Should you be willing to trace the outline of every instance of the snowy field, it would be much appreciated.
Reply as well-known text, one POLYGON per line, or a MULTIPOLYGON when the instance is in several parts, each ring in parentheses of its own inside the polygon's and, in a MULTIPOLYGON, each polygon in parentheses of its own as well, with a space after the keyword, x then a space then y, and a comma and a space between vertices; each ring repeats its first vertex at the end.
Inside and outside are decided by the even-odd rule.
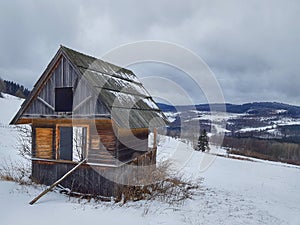
MULTIPOLYGON (((202 177, 201 189, 192 200, 188 200, 180 205, 170 205, 157 201, 150 201, 130 202, 122 206, 109 202, 95 203, 68 197, 55 191, 48 194, 32 206, 27 203, 46 187, 37 185, 33 186, 19 185, 13 182, 0 181, 0 225, 55 224, 115 224, 120 223, 134 225, 149 224, 173 225, 182 224, 291 224, 300 225, 300 167, 260 160, 249 161, 226 158, 223 150, 212 146, 212 153, 223 154, 224 157, 193 151, 190 146, 178 140, 160 136, 158 150, 158 160, 167 159, 173 160, 175 169, 185 176, 197 181, 202 177)), ((8 127, 7 124, 19 107, 22 101, 14 97, 6 96, 5 100, 0 98, 1 113, 0 118, 0 163, 10 159, 14 161, 22 160, 18 155, 15 147, 17 142, 17 131, 12 127, 8 127)))

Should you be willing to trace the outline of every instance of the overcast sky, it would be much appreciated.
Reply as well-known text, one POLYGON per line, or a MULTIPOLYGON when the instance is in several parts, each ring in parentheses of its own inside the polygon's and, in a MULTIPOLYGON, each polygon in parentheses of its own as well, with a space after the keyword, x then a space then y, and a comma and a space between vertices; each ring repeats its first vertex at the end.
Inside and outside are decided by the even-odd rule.
MULTIPOLYGON (((99 58, 111 49, 119 45, 142 40, 161 40, 176 43, 193 51, 205 61, 214 73, 222 88, 226 102, 239 103, 258 101, 276 101, 300 105, 299 85, 300 81, 299 69, 300 65, 300 1, 220 1, 178 1, 143 1, 139 0, 119 1, 47 1, 18 1, 9 0, 0 2, 0 76, 4 79, 17 81, 29 88, 34 84, 58 49, 60 44, 64 45, 99 58)), ((140 72, 158 75, 174 76, 174 81, 180 80, 180 73, 164 67, 146 67, 140 68, 136 67, 139 76, 146 76, 140 72)), ((197 103, 204 101, 191 86, 189 93, 197 103)), ((184 99, 178 98, 177 104, 185 104, 184 99)))

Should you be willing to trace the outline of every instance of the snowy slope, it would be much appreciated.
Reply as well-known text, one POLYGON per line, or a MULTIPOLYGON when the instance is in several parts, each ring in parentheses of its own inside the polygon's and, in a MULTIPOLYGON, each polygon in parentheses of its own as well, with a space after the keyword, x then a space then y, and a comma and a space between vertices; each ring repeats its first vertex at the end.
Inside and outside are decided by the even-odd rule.
MULTIPOLYGON (((118 223, 135 225, 146 224, 170 224, 174 225, 185 224, 300 224, 300 167, 279 163, 274 163, 261 160, 253 161, 246 161, 220 157, 210 154, 193 151, 189 145, 177 140, 163 136, 159 136, 158 160, 167 159, 173 159, 175 168, 182 174, 196 181, 200 178, 204 178, 201 191, 191 200, 187 200, 183 205, 171 205, 157 201, 128 203, 124 207, 113 203, 102 203, 88 202, 74 198, 69 198, 56 192, 52 192, 43 197, 37 204, 31 206, 27 203, 43 190, 45 186, 22 186, 12 182, 0 181, 0 225, 29 224, 89 224, 118 224, 118 223), (204 160, 209 158, 212 162, 209 167, 203 166, 204 160)), ((3 126, 0 130, 0 162, 10 156, 17 161, 19 157, 15 148, 17 131, 12 127, 3 126)), ((16 99, 11 101, 7 99, 0 99, 0 107, 6 110, 5 114, 0 113, 0 121, 6 125, 13 115, 18 108, 22 101, 16 99)), ((222 150, 212 146, 212 152, 222 154, 222 150)))
POLYGON ((17 135, 18 137, 17 131, 14 126, 10 126, 8 125, 9 123, 12 119, 19 109, 24 100, 24 99, 19 98, 8 94, 1 94, 5 97, 4 98, 0 98, 0 159, 5 160, 3 159, 7 160, 10 159, 14 161, 17 160, 17 161, 22 160, 16 153, 15 146, 16 148, 17 140, 17 135))
POLYGON ((19 98, 8 94, 3 93, 4 98, 0 98, 0 107, 1 111, 0 116, 0 125, 5 125, 9 124, 9 123, 16 113, 20 107, 20 106, 24 100, 24 99, 19 98))

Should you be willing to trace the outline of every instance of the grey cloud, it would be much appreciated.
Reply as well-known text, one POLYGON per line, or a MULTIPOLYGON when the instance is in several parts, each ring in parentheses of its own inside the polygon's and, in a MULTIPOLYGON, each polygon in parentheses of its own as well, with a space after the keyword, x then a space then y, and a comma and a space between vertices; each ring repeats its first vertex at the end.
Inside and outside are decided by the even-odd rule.
POLYGON ((74 7, 58 2, 49 3, 42 1, 34 1, 30 2, 20 1, 8 1, 1 3, 0 12, 0 28, 1 26, 0 47, 1 52, 0 57, 1 66, 0 70, 3 76, 11 76, 11 78, 23 83, 30 87, 32 83, 45 67, 61 43, 68 42, 78 35, 76 27, 77 21, 76 17, 72 17, 74 7))
MULTIPOLYGON (((174 1, 140 1, 136 0, 124 1, 81 1, 25 1, 9 1, 0 3, 0 76, 20 82, 30 87, 42 72, 58 48, 60 43, 89 54, 99 57, 112 48, 124 43, 146 39, 155 39, 173 42, 177 43, 190 49, 202 57, 211 68, 222 86, 226 101, 237 103, 252 101, 280 101, 300 105, 300 99, 298 95, 300 47, 299 43, 300 37, 300 3, 296 1, 201 1, 195 0, 183 2, 178 0, 174 1)), ((138 73, 146 73, 150 71, 159 75, 171 77, 186 88, 197 103, 205 101, 201 92, 179 72, 172 69, 162 68, 151 69, 145 65, 144 69, 136 68, 138 73)), ((177 100, 181 104, 185 104, 184 100, 177 100)))

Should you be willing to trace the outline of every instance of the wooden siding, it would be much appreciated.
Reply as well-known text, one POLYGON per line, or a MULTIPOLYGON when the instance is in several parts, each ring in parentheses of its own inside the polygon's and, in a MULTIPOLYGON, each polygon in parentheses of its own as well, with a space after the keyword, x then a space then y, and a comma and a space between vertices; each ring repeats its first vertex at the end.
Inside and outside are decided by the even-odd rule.
POLYGON ((148 139, 149 131, 147 128, 133 129, 132 130, 122 128, 124 129, 118 129, 117 155, 118 159, 123 162, 129 161, 140 155, 141 155, 148 151, 148 139))
POLYGON ((107 120, 100 123, 97 123, 96 126, 97 132, 100 138, 100 141, 108 151, 115 151, 116 149, 116 136, 114 131, 113 124, 111 120, 107 120))
POLYGON ((53 157, 53 129, 51 128, 35 128, 35 136, 36 134, 35 141, 35 157, 39 158, 52 159, 53 157))
POLYGON ((74 96, 73 97, 73 108, 76 109, 72 114, 79 115, 88 115, 107 114, 109 113, 105 106, 100 102, 98 98, 92 90, 85 79, 81 79, 81 75, 78 75, 76 71, 70 62, 64 57, 60 57, 58 61, 50 72, 47 81, 43 85, 38 91, 37 94, 29 107, 24 113, 23 118, 30 117, 34 117, 56 115, 62 114, 54 111, 55 101, 55 88, 64 87, 73 87, 74 96))
POLYGON ((70 126, 74 125, 78 126, 87 125, 87 124, 91 126, 98 122, 101 123, 101 121, 106 121, 110 119, 98 119, 98 120, 83 118, 73 118, 75 119, 69 118, 39 118, 37 119, 30 119, 31 123, 37 126, 44 126, 48 125, 55 126, 58 124, 64 124, 70 126))
POLYGON ((114 164, 118 161, 127 162, 144 153, 148 151, 148 135, 149 133, 147 128, 128 130, 130 129, 122 129, 118 128, 111 120, 104 120, 100 121, 97 121, 93 131, 91 131, 92 137, 90 145, 95 147, 98 145, 98 149, 94 148, 89 150, 89 155, 88 162, 109 163, 114 164), (98 134, 98 140, 96 134, 98 134))
MULTIPOLYGON (((143 177, 145 172, 150 171, 155 167, 156 149, 152 149, 148 152, 138 157, 130 163, 133 166, 138 166, 134 170, 130 170, 124 165, 117 167, 97 166, 93 166, 86 164, 82 165, 61 183, 62 186, 68 188, 72 191, 86 194, 97 195, 120 198, 122 193, 122 188, 126 185, 136 182, 136 175, 139 175, 143 177), (121 179, 121 184, 114 182, 114 178, 121 179), (111 180, 107 179, 105 175, 109 175, 113 179, 111 180), (155 165, 151 168, 143 167, 148 165, 155 165)), ((32 163, 32 180, 37 183, 48 185, 52 184, 77 165, 76 163, 51 161, 34 160, 32 163)))
POLYGON ((68 127, 85 127, 87 132, 86 137, 86 149, 84 149, 84 154, 86 155, 85 151, 89 149, 89 144, 90 136, 89 127, 93 121, 91 120, 71 120, 69 119, 65 120, 61 120, 33 119, 32 122, 32 158, 40 158, 55 159, 59 160, 60 156, 59 155, 59 138, 60 136, 59 127, 65 126, 68 127), (48 156, 46 157, 38 153, 40 147, 38 146, 40 145, 44 148, 46 145, 43 143, 49 143, 47 149, 50 149, 50 139, 52 139, 51 148, 52 148, 51 153, 51 157, 48 156), (50 130, 53 132, 50 134, 50 130))
MULTIPOLYGON (((106 196, 117 196, 119 192, 119 185, 107 179, 100 174, 115 168, 88 166, 90 165, 82 165, 76 170, 66 179, 60 184, 72 191, 88 194, 106 196)), ((67 172, 73 168, 77 164, 71 163, 36 161, 32 161, 32 180, 37 183, 45 184, 46 185, 50 185, 63 176, 67 172)))
POLYGON ((151 150, 150 148, 148 152, 137 157, 132 161, 129 163, 132 165, 139 166, 143 166, 156 165, 156 162, 157 148, 152 148, 151 150))
MULTIPOLYGON (((34 127, 39 128, 53 128, 53 136, 52 153, 51 158, 59 160, 59 127, 64 126, 79 126, 87 128, 87 157, 89 163, 110 164, 117 165, 118 161, 123 162, 128 162, 148 151, 148 139, 149 131, 147 128, 133 129, 133 130, 117 128, 113 121, 109 119, 88 120, 84 119, 73 120, 69 119, 34 119, 32 122, 34 127)), ((33 145, 33 157, 39 158, 41 155, 36 154, 33 145)), ((37 134, 33 134, 33 138, 37 136, 37 134)))
POLYGON ((115 129, 113 124, 111 120, 97 120, 94 125, 90 127, 90 132, 91 136, 90 143, 90 148, 88 151, 88 162, 106 164, 115 164, 117 163, 116 158, 116 147, 117 139, 114 130, 115 129))

